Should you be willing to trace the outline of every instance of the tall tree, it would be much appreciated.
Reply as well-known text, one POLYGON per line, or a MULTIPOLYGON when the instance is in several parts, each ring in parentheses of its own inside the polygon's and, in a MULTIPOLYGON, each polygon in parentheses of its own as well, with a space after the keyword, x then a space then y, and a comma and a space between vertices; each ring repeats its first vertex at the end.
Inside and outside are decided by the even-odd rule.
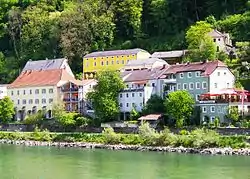
POLYGON ((3 123, 7 123, 12 120, 12 118, 14 114, 14 105, 12 101, 9 97, 4 97, 4 98, 0 100, 0 121, 3 123))

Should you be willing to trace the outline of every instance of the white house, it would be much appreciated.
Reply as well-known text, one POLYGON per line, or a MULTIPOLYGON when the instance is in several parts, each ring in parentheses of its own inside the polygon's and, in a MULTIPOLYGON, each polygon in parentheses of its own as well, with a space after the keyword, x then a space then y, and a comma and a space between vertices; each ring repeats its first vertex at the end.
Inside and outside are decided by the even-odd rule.
POLYGON ((7 85, 5 84, 0 84, 0 99, 3 99, 6 95, 7 97, 7 85))

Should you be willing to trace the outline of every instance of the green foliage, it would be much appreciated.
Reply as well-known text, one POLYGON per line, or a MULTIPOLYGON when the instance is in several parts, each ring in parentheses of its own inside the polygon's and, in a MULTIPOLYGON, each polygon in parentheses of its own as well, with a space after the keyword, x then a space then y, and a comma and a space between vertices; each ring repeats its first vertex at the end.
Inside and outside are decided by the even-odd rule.
POLYGON ((213 130, 202 129, 198 129, 191 132, 191 135, 193 139, 193 147, 204 148, 212 147, 216 147, 219 143, 219 141, 220 137, 218 133, 217 133, 213 130))
POLYGON ((130 112, 130 120, 133 120, 131 121, 136 120, 139 118, 139 114, 136 110, 134 106, 130 112))
POLYGON ((0 100, 0 119, 2 123, 7 123, 12 120, 13 116, 15 112, 14 109, 14 105, 12 101, 9 97, 4 97, 4 98, 0 100))
POLYGON ((237 121, 238 123, 239 118, 239 114, 238 109, 237 107, 233 107, 233 106, 229 108, 228 111, 228 115, 226 117, 233 122, 234 125, 237 121))
POLYGON ((214 124, 217 129, 220 125, 220 121, 219 117, 216 117, 214 121, 214 124))
POLYGON ((194 107, 193 105, 195 104, 194 100, 190 94, 186 91, 176 91, 171 93, 170 93, 168 97, 166 99, 164 103, 167 113, 167 114, 176 120, 176 126, 178 127, 182 127, 187 120, 191 117, 192 113, 193 113, 194 107))
POLYGON ((152 95, 143 108, 142 112, 144 115, 151 114, 159 114, 164 113, 165 110, 164 105, 164 100, 160 97, 157 95, 152 95))
POLYGON ((154 129, 149 126, 149 123, 145 122, 146 123, 142 123, 142 124, 139 128, 139 136, 143 139, 143 143, 147 145, 156 145, 156 141, 157 143, 156 139, 160 136, 159 135, 154 129))
POLYGON ((115 133, 113 129, 114 128, 105 128, 103 132, 104 137, 105 141, 105 143, 110 144, 119 144, 120 142, 120 135, 115 133))
POLYGON ((97 74, 97 78, 98 84, 94 87, 94 91, 87 94, 87 98, 91 101, 97 117, 101 120, 105 122, 114 120, 117 116, 119 112, 119 106, 117 97, 119 93, 125 86, 120 76, 119 72, 113 71, 102 71, 97 74))
POLYGON ((40 141, 50 141, 52 140, 52 136, 51 136, 49 131, 47 130, 40 131, 42 130, 40 130, 36 127, 34 130, 33 134, 32 132, 30 136, 31 140, 40 141))
POLYGON ((40 124, 44 118, 45 114, 42 112, 37 112, 37 113, 29 115, 28 116, 25 120, 24 123, 26 124, 30 124, 34 125, 35 124, 40 124))

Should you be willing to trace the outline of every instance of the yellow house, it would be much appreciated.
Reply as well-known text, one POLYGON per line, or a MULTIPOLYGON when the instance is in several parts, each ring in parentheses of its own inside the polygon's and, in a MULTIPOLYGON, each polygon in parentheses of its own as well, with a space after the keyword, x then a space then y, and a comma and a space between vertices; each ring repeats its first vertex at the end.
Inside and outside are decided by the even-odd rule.
POLYGON ((83 61, 83 70, 84 78, 94 78, 96 72, 108 69, 115 70, 119 70, 130 61, 132 60, 145 59, 149 58, 151 55, 150 53, 142 49, 137 48, 135 49, 121 50, 103 51, 93 52, 84 56, 83 61))

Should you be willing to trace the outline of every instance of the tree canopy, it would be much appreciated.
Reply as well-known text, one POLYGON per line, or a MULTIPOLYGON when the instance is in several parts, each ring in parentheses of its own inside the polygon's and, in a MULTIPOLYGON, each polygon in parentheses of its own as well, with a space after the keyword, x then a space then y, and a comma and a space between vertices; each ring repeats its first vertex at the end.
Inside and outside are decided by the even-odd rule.
POLYGON ((14 105, 12 101, 9 97, 4 97, 4 98, 0 100, 0 120, 2 123, 6 123, 12 120, 14 113, 14 105))

